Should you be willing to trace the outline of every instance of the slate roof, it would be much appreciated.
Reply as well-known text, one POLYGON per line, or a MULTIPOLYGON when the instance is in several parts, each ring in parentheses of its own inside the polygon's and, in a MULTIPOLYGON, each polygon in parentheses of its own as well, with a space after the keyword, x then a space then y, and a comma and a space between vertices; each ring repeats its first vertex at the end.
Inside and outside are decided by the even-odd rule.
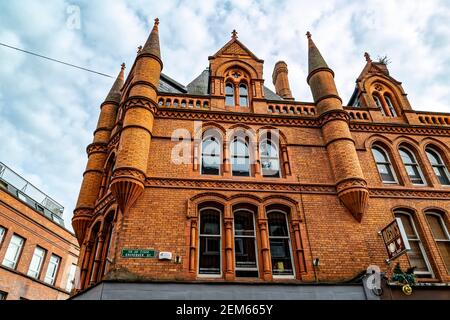
MULTIPOLYGON (((201 95, 209 95, 209 70, 207 67, 200 75, 193 80, 186 86, 183 85, 173 79, 162 73, 161 74, 158 90, 161 92, 167 93, 201 95)), ((266 99, 269 100, 283 101, 285 100, 270 89, 264 86, 264 94, 266 99)))

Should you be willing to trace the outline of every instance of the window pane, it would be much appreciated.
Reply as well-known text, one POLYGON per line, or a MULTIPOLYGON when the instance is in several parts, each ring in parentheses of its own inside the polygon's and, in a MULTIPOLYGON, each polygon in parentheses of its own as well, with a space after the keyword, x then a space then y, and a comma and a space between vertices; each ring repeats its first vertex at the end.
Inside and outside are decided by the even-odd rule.
POLYGON ((240 95, 243 96, 247 96, 248 92, 247 91, 247 87, 244 85, 240 85, 239 87, 240 91, 240 95))
POLYGON ((429 272, 429 271, 424 258, 420 249, 419 242, 420 241, 409 241, 410 246, 411 250, 407 252, 410 261, 411 267, 416 266, 416 267, 415 271, 424 272, 429 272))
POLYGON ((200 225, 200 234, 205 235, 219 235, 220 233, 220 213, 214 210, 204 210, 201 212, 200 225))
POLYGON ((404 149, 400 149, 400 153, 402 160, 404 163, 405 164, 411 164, 415 163, 412 156, 410 152, 404 149))
POLYGON ((429 149, 427 149, 426 152, 430 162, 433 165, 437 165, 441 164, 441 162, 438 156, 433 150, 429 149))
POLYGON ((250 160, 249 156, 248 145, 242 141, 235 139, 231 145, 231 151, 232 155, 231 159, 232 169, 232 174, 235 176, 250 176, 250 160))
POLYGON ((382 164, 378 164, 377 167, 380 174, 381 178, 383 182, 395 182, 395 178, 394 177, 391 169, 389 165, 382 164))
POLYGON ((229 84, 226 84, 226 94, 229 95, 234 95, 234 92, 233 85, 229 84))
POLYGON ((261 162, 263 174, 264 177, 278 177, 280 176, 280 172, 279 161, 278 159, 261 159, 261 162))
POLYGON ((15 269, 21 252, 24 241, 24 239, 19 236, 15 235, 13 235, 7 250, 3 261, 3 265, 13 269, 15 269))
POLYGON ((234 215, 234 221, 235 235, 240 236, 238 235, 253 236, 255 235, 254 226, 254 220, 253 213, 246 211, 236 211, 234 215))
POLYGON ((374 155, 376 162, 389 162, 387 157, 384 152, 384 151, 378 148, 372 148, 372 151, 374 155))
POLYGON ((77 266, 74 264, 72 264, 69 271, 68 279, 66 287, 66 290, 70 292, 72 289, 75 283, 76 270, 77 266))
POLYGON ((444 167, 442 166, 438 166, 440 167, 433 167, 434 170, 441 184, 446 185, 450 185, 450 180, 448 175, 444 167))
POLYGON ((278 212, 271 212, 273 213, 269 213, 268 217, 269 225, 269 236, 288 236, 288 232, 286 222, 286 218, 285 214, 278 212))
POLYGON ((448 271, 449 273, 450 271, 450 242, 446 241, 445 242, 441 241, 437 243, 441 254, 448 271))
POLYGON ((429 224, 431 228, 434 238, 437 240, 441 239, 442 240, 447 240, 448 238, 443 228, 440 217, 436 215, 432 214, 427 214, 426 216, 429 224))
POLYGON ((404 214, 400 214, 396 216, 401 219, 401 221, 405 230, 406 235, 408 239, 417 239, 417 237, 410 219, 408 215, 404 214))
POLYGON ((43 262, 45 255, 45 250, 41 248, 37 247, 36 246, 29 268, 28 275, 35 278, 38 278, 43 262))
POLYGON ((1 227, 0 228, 0 244, 1 246, 5 233, 6 233, 5 228, 1 227))
POLYGON ((239 101, 240 106, 248 106, 248 100, 246 96, 243 97, 242 95, 240 98, 240 103, 239 101))
POLYGON ((257 269, 256 257, 255 238, 235 238, 235 248, 236 268, 252 268, 257 269))
POLYGON ((220 145, 217 139, 213 137, 210 137, 205 139, 202 143, 202 171, 201 169, 202 174, 208 174, 217 175, 219 174, 220 160, 220 145))
POLYGON ((220 274, 220 237, 214 237, 200 236, 200 245, 199 252, 200 250, 199 269, 199 274, 220 274))
POLYGON ((270 239, 270 250, 272 261, 272 269, 274 275, 292 275, 293 273, 289 247, 289 239, 270 239))
POLYGON ((44 281, 52 285, 55 283, 56 278, 59 265, 60 261, 60 259, 58 256, 54 255, 52 255, 49 262, 46 274, 44 281))

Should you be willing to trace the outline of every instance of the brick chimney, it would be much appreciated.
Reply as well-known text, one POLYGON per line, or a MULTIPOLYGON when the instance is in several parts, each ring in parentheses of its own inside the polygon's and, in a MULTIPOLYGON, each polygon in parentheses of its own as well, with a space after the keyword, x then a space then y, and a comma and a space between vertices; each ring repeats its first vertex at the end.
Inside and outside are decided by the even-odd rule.
POLYGON ((287 100, 294 100, 290 89, 288 77, 288 73, 287 64, 283 61, 278 61, 275 65, 272 76, 274 87, 275 85, 276 94, 287 100))

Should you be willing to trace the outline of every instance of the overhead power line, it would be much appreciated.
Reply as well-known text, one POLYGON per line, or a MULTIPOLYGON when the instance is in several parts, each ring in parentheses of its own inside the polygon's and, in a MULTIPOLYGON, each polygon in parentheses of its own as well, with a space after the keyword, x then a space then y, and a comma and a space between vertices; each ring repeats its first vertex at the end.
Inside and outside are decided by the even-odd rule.
POLYGON ((0 45, 5 47, 19 51, 35 56, 45 59, 62 64, 93 73, 103 76, 111 78, 113 78, 112 76, 99 72, 86 68, 82 67, 69 63, 52 58, 42 55, 32 52, 22 49, 12 46, 5 44, 0 42, 0 45))

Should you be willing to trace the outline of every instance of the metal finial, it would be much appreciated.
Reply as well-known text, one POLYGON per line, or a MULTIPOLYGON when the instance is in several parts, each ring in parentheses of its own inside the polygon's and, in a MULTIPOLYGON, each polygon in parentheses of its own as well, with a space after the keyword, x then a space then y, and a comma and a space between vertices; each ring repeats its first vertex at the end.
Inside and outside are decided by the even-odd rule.
POLYGON ((232 32, 232 39, 237 39, 237 31, 234 29, 232 32))
POLYGON ((370 53, 365 52, 364 55, 365 58, 367 62, 372 62, 371 58, 369 54, 370 53))
POLYGON ((121 69, 124 70, 125 69, 125 65, 124 61, 121 65, 121 69))
POLYGON ((308 39, 310 39, 312 35, 308 30, 306 34, 306 35, 308 39))
POLYGON ((157 27, 159 24, 159 18, 155 18, 154 21, 154 23, 157 27))
POLYGON ((139 46, 138 47, 137 53, 140 53, 142 49, 142 46, 141 45, 139 46))

